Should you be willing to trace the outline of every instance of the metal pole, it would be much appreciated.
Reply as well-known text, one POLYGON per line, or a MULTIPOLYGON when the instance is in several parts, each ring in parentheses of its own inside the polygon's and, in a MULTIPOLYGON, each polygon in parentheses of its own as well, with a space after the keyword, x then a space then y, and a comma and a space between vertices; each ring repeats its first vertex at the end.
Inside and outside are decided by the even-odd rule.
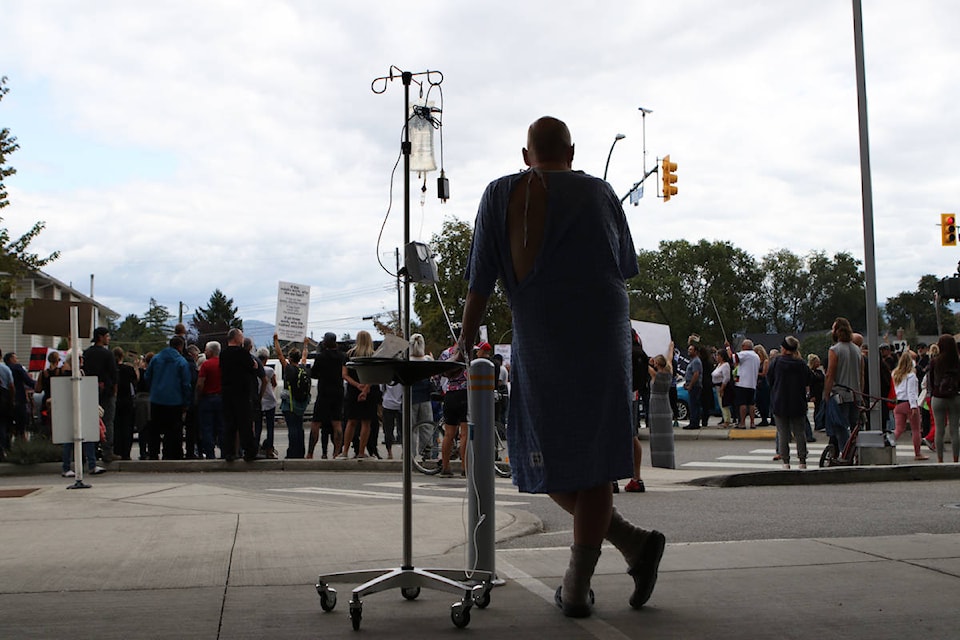
POLYGON ((478 570, 490 572, 492 580, 496 581, 495 568, 495 513, 494 468, 494 413, 495 365, 488 359, 477 359, 470 363, 468 381, 469 432, 468 437, 469 454, 468 476, 468 572, 478 570))
MULTIPOLYGON (((413 537, 412 524, 412 395, 410 385, 404 386, 402 417, 403 439, 403 498, 402 531, 403 544, 402 557, 402 569, 413 569, 412 554, 412 541, 413 537)), ((409 134, 409 102, 412 73, 404 71, 401 76, 404 87, 404 120, 402 150, 404 161, 404 244, 405 250, 410 241, 410 162, 411 146, 409 134)), ((403 314, 402 323, 405 339, 409 339, 410 331, 410 290, 409 279, 405 279, 403 291, 403 314)), ((409 351, 405 357, 409 360, 409 351)))
MULTIPOLYGON (((876 286, 871 169, 870 167, 863 39, 861 0, 853 0, 853 11, 859 126, 863 222, 867 336, 871 354, 872 370, 869 376, 869 385, 868 394, 878 398, 880 394, 879 334, 876 286)), ((878 402, 870 412, 869 429, 881 429, 881 409, 878 402)))
POLYGON ((621 133, 617 133, 608 153, 608 159, 607 157, 603 178, 606 182, 608 170, 613 150, 617 142, 625 138, 625 135, 621 133))

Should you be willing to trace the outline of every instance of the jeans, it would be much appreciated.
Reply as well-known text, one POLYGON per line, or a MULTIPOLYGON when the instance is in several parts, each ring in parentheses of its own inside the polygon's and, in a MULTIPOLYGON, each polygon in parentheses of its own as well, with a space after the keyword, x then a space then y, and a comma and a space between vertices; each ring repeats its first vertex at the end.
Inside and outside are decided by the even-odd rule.
POLYGON ((303 416, 292 411, 283 411, 283 416, 287 426, 289 446, 286 453, 285 458, 304 458, 306 452, 305 447, 303 425, 303 416))
POLYGON ((276 407, 260 411, 259 413, 255 430, 256 441, 260 444, 260 439, 263 432, 264 424, 266 424, 266 431, 267 435, 262 444, 262 449, 265 450, 273 449, 274 445, 274 428, 276 409, 276 407))
POLYGON ((692 427, 700 427, 701 407, 700 396, 701 390, 701 386, 696 386, 689 389, 689 400, 688 404, 689 412, 689 425, 692 427))
MULTIPOLYGON (((93 472, 96 467, 96 443, 92 442, 83 442, 82 449, 82 460, 87 463, 89 472, 93 472)), ((74 442, 62 444, 62 472, 70 471, 73 460, 74 452, 74 442)))
POLYGON ((844 402, 839 404, 840 415, 846 418, 845 423, 834 427, 830 436, 837 439, 837 452, 839 456, 842 453, 849 439, 851 429, 856 426, 859 415, 859 410, 856 402, 844 402))
POLYGON ((213 395, 201 395, 198 409, 200 428, 200 443, 201 451, 208 460, 216 457, 214 446, 218 444, 222 448, 221 440, 223 432, 222 399, 219 394, 213 395))

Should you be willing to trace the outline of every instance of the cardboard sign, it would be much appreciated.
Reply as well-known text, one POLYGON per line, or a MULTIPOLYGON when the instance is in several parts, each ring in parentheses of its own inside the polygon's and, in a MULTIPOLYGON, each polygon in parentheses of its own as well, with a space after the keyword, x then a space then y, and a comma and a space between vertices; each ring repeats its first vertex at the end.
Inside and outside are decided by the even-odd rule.
POLYGON ((79 331, 79 338, 88 338, 92 336, 92 313, 93 307, 91 303, 60 300, 36 299, 30 299, 29 303, 23 306, 23 334, 32 335, 57 337, 70 335, 70 308, 74 306, 79 307, 78 317, 79 331))
POLYGON ((310 286, 280 281, 278 288, 278 296, 276 322, 276 332, 280 340, 302 342, 307 334, 310 297, 310 286))

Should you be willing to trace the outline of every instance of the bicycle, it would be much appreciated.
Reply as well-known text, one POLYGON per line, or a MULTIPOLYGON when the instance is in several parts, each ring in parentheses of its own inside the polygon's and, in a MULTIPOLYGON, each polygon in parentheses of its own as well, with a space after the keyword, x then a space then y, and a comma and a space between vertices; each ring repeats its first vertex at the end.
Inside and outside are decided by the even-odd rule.
MULTIPOLYGON (((424 421, 415 426, 413 430, 413 437, 417 439, 419 434, 423 432, 431 434, 425 444, 416 439, 418 449, 415 453, 412 461, 414 468, 425 475, 435 475, 440 473, 442 467, 440 457, 441 448, 444 431, 442 417, 438 422, 424 421)), ((506 429, 500 422, 494 422, 494 472, 498 477, 507 478, 512 476, 505 439, 506 429)), ((451 461, 459 458, 458 440, 460 431, 456 429, 454 443, 451 454, 451 461)))
POLYGON ((824 449, 819 463, 819 467, 852 466, 859 465, 860 461, 859 447, 857 442, 859 433, 865 425, 869 425, 869 417, 872 410, 876 407, 877 403, 886 399, 869 395, 841 384, 837 384, 833 386, 852 391, 858 403, 858 418, 842 451, 838 452, 833 436, 824 449))

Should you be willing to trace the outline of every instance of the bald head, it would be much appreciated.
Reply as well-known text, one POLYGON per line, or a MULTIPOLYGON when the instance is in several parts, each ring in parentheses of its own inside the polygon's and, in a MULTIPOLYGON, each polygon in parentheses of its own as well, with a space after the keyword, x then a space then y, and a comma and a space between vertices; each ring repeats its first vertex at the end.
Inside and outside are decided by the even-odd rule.
POLYGON ((556 118, 546 116, 540 118, 529 126, 527 140, 527 147, 523 152, 524 159, 527 165, 535 168, 560 169, 569 169, 572 165, 574 148, 569 130, 564 122, 556 118))

